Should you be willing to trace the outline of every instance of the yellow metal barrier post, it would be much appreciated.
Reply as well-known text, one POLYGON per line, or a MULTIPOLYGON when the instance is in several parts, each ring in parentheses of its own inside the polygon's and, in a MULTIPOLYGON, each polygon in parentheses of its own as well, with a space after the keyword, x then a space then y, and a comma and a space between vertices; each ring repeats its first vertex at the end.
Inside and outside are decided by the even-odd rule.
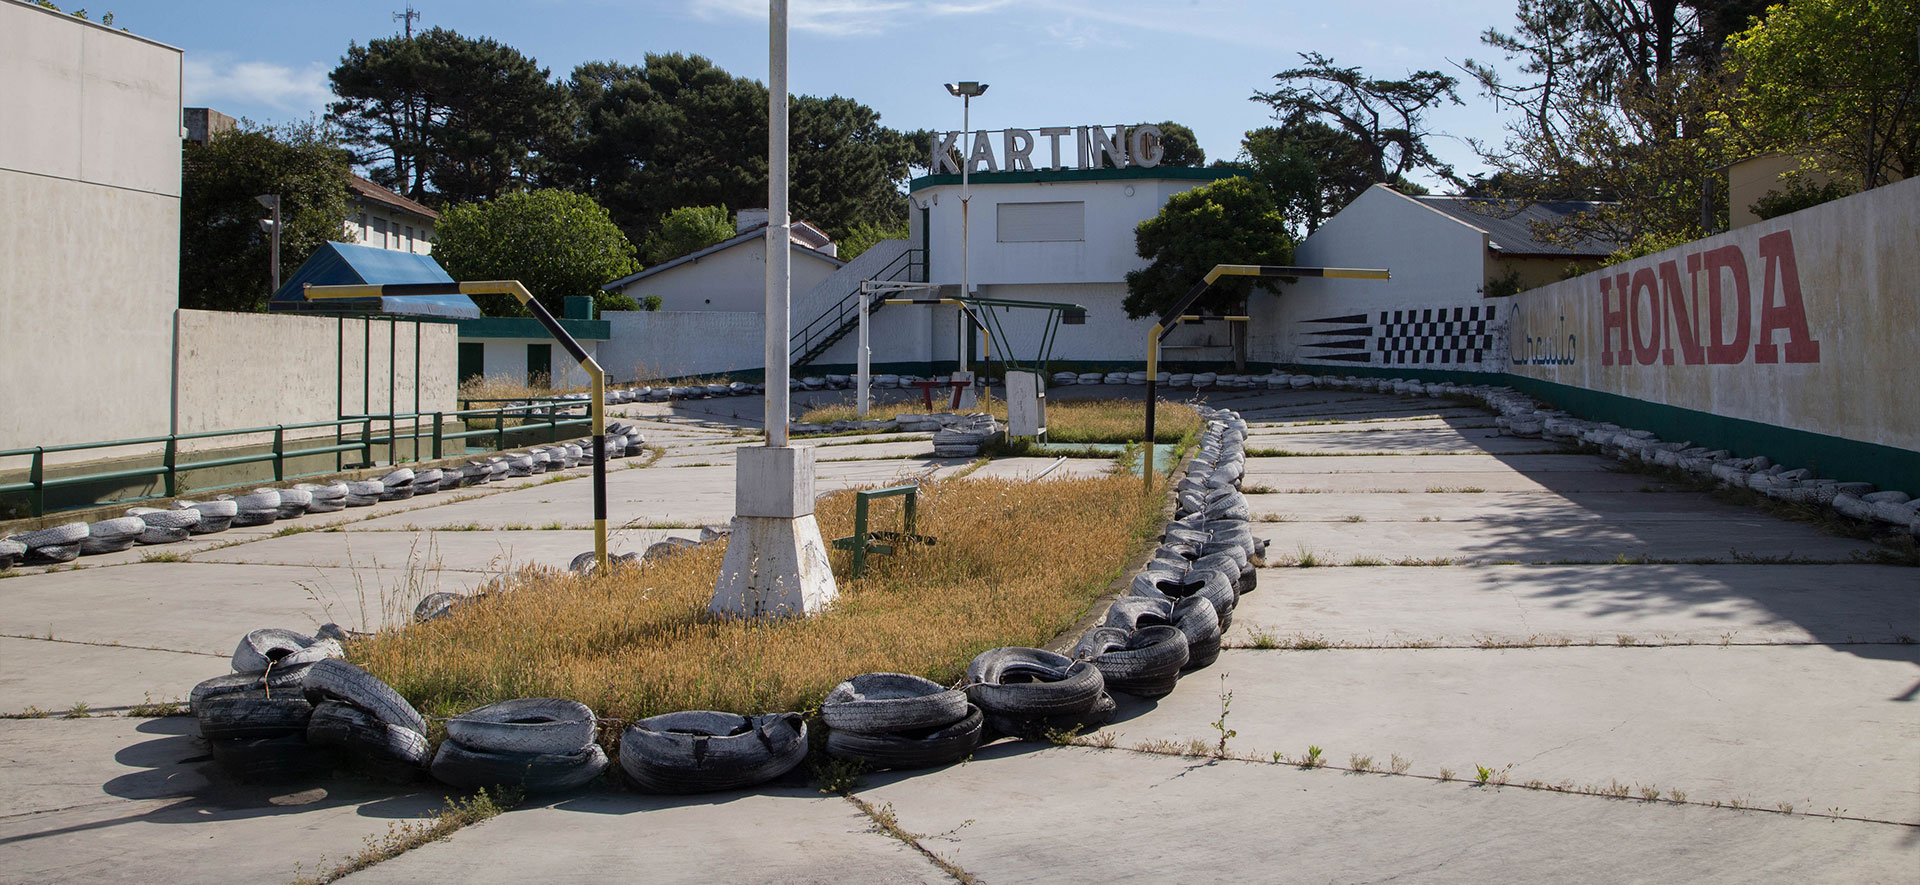
POLYGON ((591 386, 590 409, 594 464, 593 491, 594 548, 596 567, 603 575, 609 567, 607 548, 605 405, 605 377, 603 369, 518 280, 374 285, 305 285, 305 297, 311 300, 393 297, 415 297, 457 294, 467 295, 498 294, 510 295, 527 308, 589 375, 591 386))
MULTIPOLYGON (((1390 270, 1378 269, 1221 264, 1216 266, 1158 318, 1149 331, 1147 362, 1147 400, 1145 413, 1144 460, 1143 477, 1147 491, 1151 492, 1154 467, 1155 406, 1160 344, 1178 321, 1202 319, 1197 316, 1184 314, 1186 310, 1222 276, 1279 277, 1308 277, 1389 280, 1390 270)), ((1236 321, 1249 321, 1250 317, 1239 316, 1217 318, 1236 321)))

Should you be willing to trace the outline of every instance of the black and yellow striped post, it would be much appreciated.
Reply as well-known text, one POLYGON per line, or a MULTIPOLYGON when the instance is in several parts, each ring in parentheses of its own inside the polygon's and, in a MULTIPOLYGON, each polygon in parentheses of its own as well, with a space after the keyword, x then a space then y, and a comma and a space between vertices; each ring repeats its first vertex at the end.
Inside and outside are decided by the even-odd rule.
POLYGON ((596 567, 602 575, 608 570, 607 533, 605 413, 605 372, 548 310, 517 280, 493 281, 417 283, 378 285, 304 285, 304 296, 310 300, 424 296, 501 294, 510 295, 527 308, 589 375, 591 383, 590 409, 594 471, 593 478, 593 502, 594 548, 596 567))
MULTIPOLYGON (((1156 320, 1149 333, 1147 353, 1147 396, 1145 417, 1144 458, 1143 478, 1148 490, 1152 489, 1154 470, 1154 446, 1157 379, 1160 344, 1178 321, 1201 318, 1184 313, 1222 276, 1277 277, 1309 277, 1384 280, 1391 278, 1388 269, 1378 269, 1221 264, 1216 266, 1156 320)), ((1228 320, 1248 322, 1249 317, 1221 317, 1228 320)))

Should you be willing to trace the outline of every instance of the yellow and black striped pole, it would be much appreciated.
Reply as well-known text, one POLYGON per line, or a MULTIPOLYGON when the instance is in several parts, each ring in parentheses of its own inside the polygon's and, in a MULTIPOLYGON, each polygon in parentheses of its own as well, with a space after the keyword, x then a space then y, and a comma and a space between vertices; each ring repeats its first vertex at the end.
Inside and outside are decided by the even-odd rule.
POLYGON ((372 285, 305 285, 305 298, 316 300, 392 297, 414 297, 459 294, 466 295, 509 294, 527 308, 589 375, 591 386, 590 408, 594 470, 593 481, 593 513, 595 562, 600 574, 606 574, 609 567, 607 547, 605 407, 605 372, 548 310, 517 280, 500 281, 449 282, 372 285))
MULTIPOLYGON (((1222 276, 1279 277, 1308 277, 1385 280, 1391 277, 1388 269, 1376 269, 1221 264, 1216 266, 1166 311, 1161 315, 1150 329, 1148 343, 1143 476, 1147 490, 1151 491, 1154 472, 1155 405, 1160 344, 1179 321, 1200 318, 1184 313, 1222 276)), ((1249 321, 1249 317, 1220 317, 1227 320, 1249 321)))

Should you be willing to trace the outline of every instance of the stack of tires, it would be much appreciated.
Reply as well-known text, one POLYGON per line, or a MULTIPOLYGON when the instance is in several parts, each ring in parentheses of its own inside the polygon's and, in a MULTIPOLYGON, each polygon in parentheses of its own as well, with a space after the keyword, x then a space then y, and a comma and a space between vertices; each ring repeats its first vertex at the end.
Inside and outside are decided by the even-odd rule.
POLYGON ((196 502, 185 500, 176 500, 173 505, 173 509, 191 509, 199 511, 200 519, 191 529, 191 534, 197 535, 222 532, 231 527, 239 512, 238 504, 231 499, 202 502, 196 502))
POLYGON ((271 781, 315 773, 325 765, 325 757, 306 737, 316 708, 305 694, 307 678, 319 663, 345 664, 334 659, 342 652, 338 642, 286 630, 264 629, 252 631, 240 640, 231 659, 234 673, 201 682, 190 693, 190 710, 195 714, 214 760, 230 774, 244 781, 271 781))
POLYGON ((491 704, 447 720, 447 739, 441 743, 429 769, 436 780, 466 790, 496 786, 517 789, 531 793, 563 791, 584 785, 605 771, 609 760, 595 740, 598 723, 591 709, 575 701, 553 698, 525 698, 491 704))
POLYGON ((996 438, 1004 429, 992 416, 985 413, 978 413, 965 416, 943 427, 932 435, 935 457, 971 457, 977 455, 983 445, 996 438))
POLYGON ((804 761, 808 751, 805 718, 798 713, 771 713, 750 716, 716 711, 686 711, 651 717, 633 723, 622 735, 619 753, 621 771, 636 789, 652 793, 693 793, 737 789, 753 786, 785 775, 804 761))
POLYGON ((344 482, 337 481, 326 484, 301 483, 295 486, 296 490, 306 491, 311 496, 307 513, 325 513, 336 512, 344 508, 345 500, 349 493, 349 486, 344 482))
POLYGON ((826 745, 828 755, 861 763, 869 769, 915 769, 955 763, 971 755, 983 741, 984 713, 960 690, 948 689, 922 677, 897 673, 868 673, 840 683, 824 700, 820 717, 829 729, 826 745))
POLYGON ((79 552, 84 555, 94 555, 121 551, 130 548, 146 531, 146 523, 138 517, 126 516, 92 523, 87 526, 87 536, 79 542, 79 552))
POLYGON ((234 527, 247 527, 273 524, 279 517, 281 498, 279 491, 271 488, 262 488, 248 494, 239 496, 222 495, 216 500, 233 501, 237 513, 230 524, 234 527))
POLYGON ((1045 739, 1049 733, 1093 730, 1109 722, 1116 707, 1107 690, 1103 674, 1094 664, 1040 649, 1020 647, 991 648, 972 659, 967 670, 967 697, 981 710, 988 726, 996 733, 1027 739, 1045 739))
POLYGON ((171 543, 186 540, 202 518, 200 511, 193 509, 176 510, 136 507, 128 510, 127 514, 142 520, 145 527, 137 542, 144 545, 171 543))

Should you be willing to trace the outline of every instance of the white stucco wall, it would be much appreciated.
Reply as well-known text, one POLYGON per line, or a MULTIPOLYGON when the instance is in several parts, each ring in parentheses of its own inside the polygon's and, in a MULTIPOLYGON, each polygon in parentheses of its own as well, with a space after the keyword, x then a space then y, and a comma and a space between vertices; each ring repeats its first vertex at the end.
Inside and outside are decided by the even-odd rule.
MULTIPOLYGON (((483 360, 482 375, 520 383, 529 382, 529 345, 550 345, 545 371, 550 386, 555 389, 584 388, 590 384, 590 378, 560 343, 550 337, 536 339, 518 338, 464 338, 462 342, 477 342, 483 345, 483 360)), ((603 362, 601 341, 585 340, 579 342, 588 355, 600 362, 610 382, 622 377, 603 362)))
MULTIPOLYGON (((967 242, 969 283, 973 285, 1013 284, 1104 283, 1123 282, 1126 272, 1146 265, 1136 254, 1134 232, 1139 223, 1156 215, 1169 196, 1211 183, 1203 180, 1167 179, 1104 179, 1093 177, 1088 180, 1034 181, 1015 183, 972 183, 967 242), (997 225, 999 203, 1081 202, 1085 206, 1083 242, 999 243, 997 225)), ((928 247, 932 254, 932 282, 958 286, 961 274, 961 186, 942 184, 914 190, 910 241, 917 247, 921 240, 920 208, 927 208, 928 247)))
MULTIPOLYGON (((1920 316, 1920 180, 1908 180, 1744 227, 1518 295, 1511 371, 1517 375, 1724 416, 1920 452, 1920 401, 1910 368, 1920 316)), ((1821 465, 1823 472, 1840 470, 1841 465, 1821 465)))
POLYGON ((0 119, 7 122, 0 143, 0 328, 7 331, 0 358, 0 449, 166 434, 169 422, 172 313, 178 303, 181 54, 180 50, 34 6, 0 2, 0 119))
POLYGON ((348 242, 380 248, 417 254, 431 254, 434 223, 430 220, 412 215, 372 201, 362 199, 355 201, 344 227, 348 242))
MULTIPOLYGON (((661 296, 663 311, 760 311, 764 310, 766 287, 765 239, 755 238, 637 280, 619 290, 639 301, 650 295, 661 296)), ((806 249, 794 249, 790 263, 791 291, 796 296, 813 288, 840 267, 840 263, 806 249)))
POLYGON ((763 368, 764 358, 764 314, 759 311, 661 311, 608 311, 600 316, 611 324, 612 337, 602 345, 602 364, 610 379, 626 381, 684 377, 763 368))
MULTIPOLYGON (((341 415, 415 411, 415 324, 292 315, 182 310, 178 312, 180 353, 177 367, 181 433, 334 420, 341 415)), ((418 406, 423 413, 455 409, 457 327, 450 323, 419 323, 418 406)), ((183 444, 183 448, 216 448, 257 441, 228 437, 183 444)), ((288 438, 333 434, 327 429, 288 432, 288 438)), ((166 379, 164 362, 151 373, 166 379)))
POLYGON ((1390 281, 1306 278, 1284 287, 1278 296, 1258 292, 1251 301, 1250 359, 1266 362, 1328 365, 1393 365, 1424 368, 1500 371, 1499 347, 1483 348, 1481 362, 1460 364, 1449 346, 1399 350, 1415 332, 1447 333, 1437 316, 1443 310, 1449 323, 1458 310, 1463 324, 1475 309, 1483 320, 1490 309, 1489 336, 1506 323, 1513 299, 1483 299, 1487 233, 1434 210, 1387 187, 1375 185, 1325 223, 1296 248, 1294 265, 1389 269, 1390 281), (1326 354, 1368 352, 1368 362, 1327 359, 1326 354), (1364 341, 1356 347, 1316 347, 1312 344, 1364 341), (1362 318, 1351 322, 1319 322, 1354 316, 1362 318), (1420 357, 1399 362, 1401 351, 1420 357))

